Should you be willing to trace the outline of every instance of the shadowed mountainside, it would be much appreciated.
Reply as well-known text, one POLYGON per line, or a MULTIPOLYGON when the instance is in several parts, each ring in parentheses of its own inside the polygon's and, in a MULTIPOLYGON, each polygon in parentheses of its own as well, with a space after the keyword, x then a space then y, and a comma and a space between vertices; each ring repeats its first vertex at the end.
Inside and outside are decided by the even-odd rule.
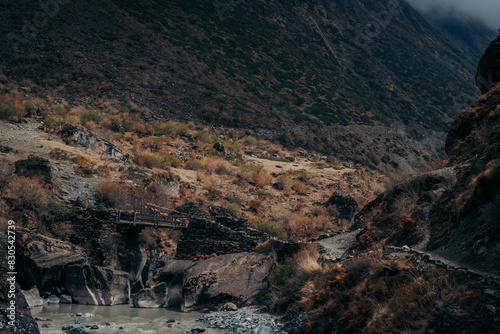
MULTIPOLYGON (((446 148, 449 155, 446 168, 418 176, 398 185, 366 206, 356 218, 356 225, 365 227, 359 238, 358 246, 367 247, 375 242, 379 242, 399 246, 406 245, 429 251, 451 261, 498 275, 500 271, 500 219, 500 159, 500 86, 492 80, 495 86, 473 104, 458 115, 447 137, 446 148)), ((483 57, 478 69, 478 75, 495 72, 499 58, 496 39, 490 46, 483 57)))
POLYGON ((310 147, 327 152, 341 152, 348 158, 366 164, 398 165, 406 160, 415 167, 440 154, 441 140, 457 111, 478 95, 470 80, 475 65, 404 1, 300 1, 290 2, 236 1, 150 1, 109 0, 105 1, 75 1, 59 6, 53 17, 36 27, 32 23, 43 10, 24 1, 4 1, 0 6, 0 39, 5 47, 0 52, 0 69, 4 82, 16 81, 32 93, 53 96, 63 101, 84 103, 100 110, 106 105, 132 101, 146 108, 143 112, 146 119, 170 117, 245 128, 259 134, 277 138, 288 145, 310 147))

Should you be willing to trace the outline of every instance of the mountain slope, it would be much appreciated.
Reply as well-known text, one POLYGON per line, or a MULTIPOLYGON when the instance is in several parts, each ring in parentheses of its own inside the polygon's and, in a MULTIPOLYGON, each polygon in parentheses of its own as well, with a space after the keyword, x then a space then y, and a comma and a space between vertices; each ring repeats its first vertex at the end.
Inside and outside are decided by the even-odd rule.
POLYGON ((212 124, 248 128, 260 134, 278 137, 286 144, 312 147, 327 152, 343 152, 346 157, 367 164, 410 163, 410 168, 426 162, 410 152, 420 151, 429 158, 437 156, 441 144, 423 137, 442 137, 457 111, 477 95, 470 79, 474 69, 469 59, 464 57, 435 29, 404 1, 355 0, 278 2, 274 1, 164 1, 96 0, 90 1, 74 1, 60 6, 53 17, 30 36, 21 34, 42 10, 23 1, 1 3, 0 11, 2 44, 8 46, 0 51, 0 68, 7 81, 16 81, 33 92, 59 97, 68 102, 77 101, 99 108, 110 101, 116 105, 129 100, 147 108, 145 118, 177 117, 185 120, 200 119, 212 124), (384 136, 370 134, 366 139, 364 125, 381 125, 384 136), (372 151, 378 158, 367 158, 372 151))
MULTIPOLYGON (((396 186, 366 206, 356 218, 356 227, 365 227, 359 239, 359 247, 370 247, 375 241, 398 246, 405 245, 426 251, 450 261, 475 269, 498 275, 500 271, 500 209, 500 83, 500 78, 495 79, 496 85, 483 95, 473 104, 458 115, 448 135, 446 142, 446 149, 449 156, 446 168, 422 174, 396 186)), ((487 50, 480 63, 479 69, 487 73, 493 73, 500 58, 497 43, 499 36, 487 50)))

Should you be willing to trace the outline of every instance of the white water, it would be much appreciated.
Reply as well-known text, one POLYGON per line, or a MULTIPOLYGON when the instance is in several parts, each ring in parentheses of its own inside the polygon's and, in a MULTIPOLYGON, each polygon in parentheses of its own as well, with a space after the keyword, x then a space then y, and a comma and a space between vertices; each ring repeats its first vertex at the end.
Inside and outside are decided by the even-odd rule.
POLYGON ((31 310, 33 317, 39 316, 39 317, 51 319, 51 321, 37 321, 41 334, 58 334, 65 333, 60 329, 66 325, 72 325, 78 320, 83 326, 90 325, 99 325, 99 330, 90 330, 97 334, 101 333, 112 334, 133 333, 137 334, 162 333, 182 333, 191 332, 191 329, 198 328, 206 329, 206 334, 218 334, 227 333, 227 331, 216 329, 209 329, 207 325, 197 321, 200 313, 185 313, 164 309, 154 309, 134 308, 130 305, 102 306, 94 306, 71 304, 61 304, 57 305, 48 305, 41 307, 37 307, 31 310), (96 315, 96 317, 90 318, 77 317, 75 313, 91 313, 96 315), (167 320, 175 318, 178 328, 168 328, 167 320), (112 326, 101 326, 104 322, 109 322, 112 326), (50 325, 47 327, 41 327, 44 325, 50 325))

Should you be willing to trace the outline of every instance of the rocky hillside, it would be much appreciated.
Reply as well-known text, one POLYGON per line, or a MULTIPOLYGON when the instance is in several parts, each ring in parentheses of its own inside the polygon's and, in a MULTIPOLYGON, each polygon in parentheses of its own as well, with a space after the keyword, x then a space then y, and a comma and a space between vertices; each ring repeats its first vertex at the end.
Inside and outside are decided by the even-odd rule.
POLYGON ((275 1, 148 1, 109 0, 105 1, 75 1, 57 6, 46 15, 43 8, 31 5, 26 1, 4 1, 0 6, 1 34, 2 44, 8 46, 0 51, 0 69, 3 82, 17 82, 29 93, 43 97, 50 95, 60 101, 84 103, 99 110, 131 101, 142 107, 145 119, 174 118, 203 121, 209 124, 244 128, 259 134, 277 138, 287 145, 311 147, 326 152, 340 152, 348 158, 370 165, 398 165, 410 171, 439 155, 444 135, 457 111, 476 98, 476 91, 470 80, 475 65, 403 0, 385 1, 302 1, 290 3, 275 1))
POLYGON ((488 48, 479 65, 477 78, 488 78, 488 81, 478 80, 480 86, 486 93, 476 102, 458 115, 447 137, 446 146, 449 155, 446 168, 419 176, 397 186, 364 208, 357 218, 357 225, 365 228, 359 239, 361 248, 376 242, 401 246, 406 245, 429 251, 448 260, 498 275, 500 271, 500 240, 498 239, 500 224, 498 217, 500 205, 500 111, 499 107, 500 95, 499 79, 497 75, 499 58, 498 37, 488 48), (486 87, 483 83, 488 83, 491 88, 486 87))

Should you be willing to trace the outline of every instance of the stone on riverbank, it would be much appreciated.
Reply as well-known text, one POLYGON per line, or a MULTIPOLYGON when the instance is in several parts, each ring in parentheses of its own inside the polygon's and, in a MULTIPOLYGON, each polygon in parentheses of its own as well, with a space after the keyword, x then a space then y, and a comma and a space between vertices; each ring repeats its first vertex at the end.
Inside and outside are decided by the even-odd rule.
POLYGON ((181 309, 184 311, 207 308, 217 308, 228 302, 231 302, 241 306, 255 304, 257 301, 257 297, 266 291, 268 284, 266 280, 270 273, 275 263, 275 256, 273 255, 254 253, 237 253, 223 255, 199 262, 186 272, 184 279, 184 299, 181 309))

